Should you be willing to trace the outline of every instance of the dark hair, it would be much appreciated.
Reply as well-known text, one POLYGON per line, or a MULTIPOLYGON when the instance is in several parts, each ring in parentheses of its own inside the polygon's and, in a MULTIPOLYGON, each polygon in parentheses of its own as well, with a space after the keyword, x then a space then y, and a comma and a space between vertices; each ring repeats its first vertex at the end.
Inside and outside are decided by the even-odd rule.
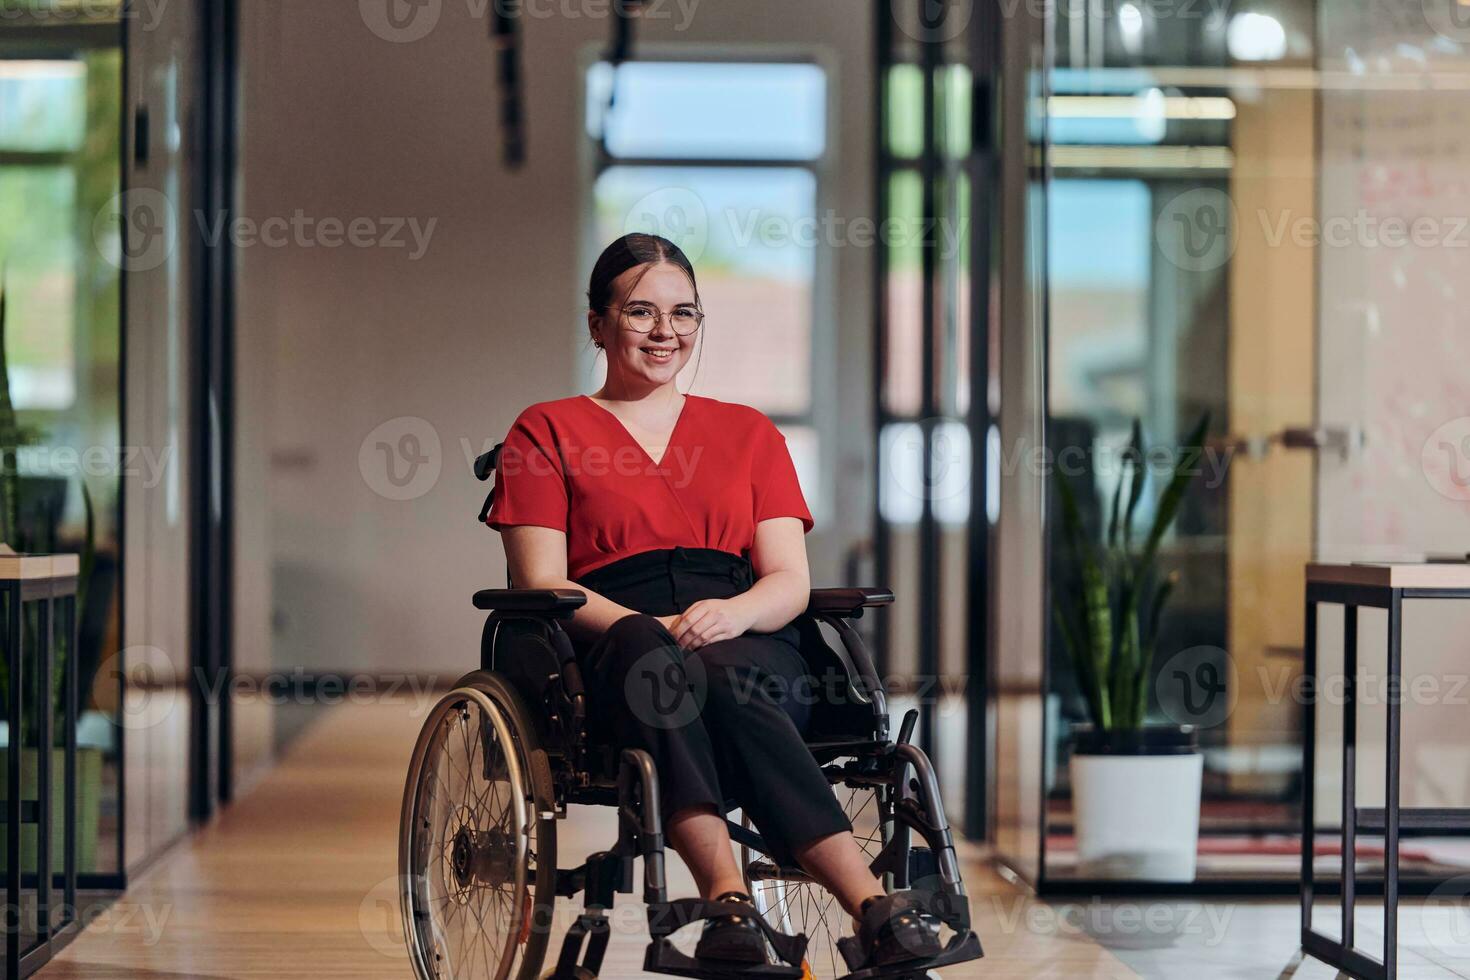
POLYGON ((696 306, 701 306, 693 266, 678 245, 663 237, 644 233, 630 233, 619 238, 606 247, 597 260, 592 271, 587 295, 590 310, 600 313, 606 312, 611 302, 612 284, 618 277, 631 268, 667 263, 674 264, 684 272, 694 290, 696 306))

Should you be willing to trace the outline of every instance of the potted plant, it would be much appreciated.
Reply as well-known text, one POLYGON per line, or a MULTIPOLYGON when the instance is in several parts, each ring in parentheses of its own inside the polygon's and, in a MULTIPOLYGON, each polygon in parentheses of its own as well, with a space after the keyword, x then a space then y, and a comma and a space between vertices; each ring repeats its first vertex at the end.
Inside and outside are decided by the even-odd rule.
POLYGON ((1092 723, 1075 727, 1070 765, 1079 872, 1087 878, 1190 882, 1195 874, 1203 761, 1192 726, 1148 724, 1148 693, 1154 681, 1153 657, 1162 615, 1178 576, 1160 575, 1157 565, 1159 546, 1174 521, 1198 466, 1209 416, 1205 414, 1175 457, 1166 483, 1155 500, 1150 525, 1140 539, 1134 533, 1148 480, 1140 422, 1135 420, 1112 498, 1106 529, 1087 530, 1074 489, 1059 470, 1057 481, 1065 569, 1053 592, 1053 614, 1092 723))
MULTIPOLYGON (((55 552, 56 525, 64 495, 64 478, 28 478, 37 487, 44 485, 55 506, 39 508, 37 520, 21 507, 23 481, 18 469, 18 448, 39 441, 40 431, 20 424, 11 399, 6 349, 7 303, 4 272, 0 270, 0 553, 55 552)), ((65 732, 60 722, 64 715, 65 673, 69 658, 78 657, 78 691, 88 692, 96 665, 80 659, 81 651, 72 649, 72 636, 58 630, 53 655, 52 711, 57 723, 51 748, 51 868, 61 868, 65 835, 65 732)), ((84 870, 95 868, 102 789, 103 748, 79 744, 77 751, 77 868, 84 870)), ((95 562, 95 519, 92 499, 84 479, 80 488, 85 512, 85 534, 79 562, 76 603, 78 618, 86 607, 88 588, 95 562)), ((22 783, 22 798, 35 799, 39 790, 39 719, 33 711, 24 724, 22 783)), ((21 832, 22 868, 36 868, 38 837, 35 827, 27 826, 21 832)), ((0 727, 0 786, 5 784, 9 764, 8 739, 19 736, 8 718, 0 727)), ((10 689, 8 661, 0 649, 0 715, 8 712, 10 689)), ((36 649, 40 641, 36 622, 23 622, 28 649, 36 649)), ((0 825, 0 848, 4 848, 8 830, 0 825)))

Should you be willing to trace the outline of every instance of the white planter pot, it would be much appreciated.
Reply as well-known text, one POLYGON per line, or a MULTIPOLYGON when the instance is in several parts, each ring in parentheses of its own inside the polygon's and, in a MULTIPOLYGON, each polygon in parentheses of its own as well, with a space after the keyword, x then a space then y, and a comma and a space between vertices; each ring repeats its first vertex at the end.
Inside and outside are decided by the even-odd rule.
POLYGON ((1070 764, 1080 876, 1092 879, 1188 882, 1195 879, 1203 763, 1199 753, 1167 755, 1073 755, 1070 764))

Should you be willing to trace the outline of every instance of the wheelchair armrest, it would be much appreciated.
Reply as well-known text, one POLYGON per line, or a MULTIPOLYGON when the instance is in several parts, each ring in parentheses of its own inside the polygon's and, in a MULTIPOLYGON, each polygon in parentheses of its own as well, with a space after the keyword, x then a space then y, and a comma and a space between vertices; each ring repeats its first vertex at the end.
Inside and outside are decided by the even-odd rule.
POLYGON ((889 605, 896 599, 891 590, 872 587, 845 587, 811 589, 807 613, 835 615, 851 618, 860 618, 863 608, 889 605))
POLYGON ((576 589, 489 589, 476 592, 472 602, 478 609, 545 615, 555 618, 566 618, 586 603, 586 593, 576 589))

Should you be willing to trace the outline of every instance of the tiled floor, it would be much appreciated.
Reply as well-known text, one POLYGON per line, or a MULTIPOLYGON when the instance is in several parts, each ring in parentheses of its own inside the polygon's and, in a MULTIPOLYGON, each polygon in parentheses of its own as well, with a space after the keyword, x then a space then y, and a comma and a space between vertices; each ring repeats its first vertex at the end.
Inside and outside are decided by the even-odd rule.
MULTIPOLYGON (((402 978, 410 975, 398 921, 394 884, 398 811, 407 756, 421 718, 407 705, 334 708, 304 734, 280 764, 234 807, 166 858, 43 973, 53 980, 119 978, 402 978)), ((1200 903, 1089 899, 1044 904, 1015 891, 973 854, 965 862, 973 914, 987 951, 986 959, 945 971, 944 977, 1029 978, 1295 978, 1317 980, 1334 975, 1319 963, 1295 961, 1296 908, 1288 903, 1200 903)), ((1405 914, 1406 978, 1465 976, 1470 949, 1459 909, 1444 909, 1459 918, 1427 919, 1411 911, 1405 914)), ((634 896, 620 896, 605 977, 637 977, 646 939, 634 896)), ((609 842, 608 812, 577 811, 559 827, 562 864, 609 842)), ((674 894, 689 893, 687 874, 673 857, 670 882, 674 894)))

